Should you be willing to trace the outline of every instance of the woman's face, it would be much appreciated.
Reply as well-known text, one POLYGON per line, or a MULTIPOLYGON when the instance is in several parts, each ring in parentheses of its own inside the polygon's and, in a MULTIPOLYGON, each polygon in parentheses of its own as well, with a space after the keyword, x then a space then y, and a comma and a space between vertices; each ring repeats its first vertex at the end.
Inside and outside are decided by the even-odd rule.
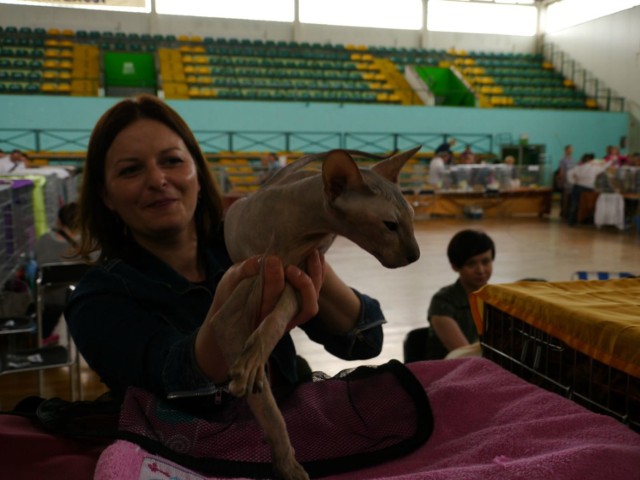
POLYGON ((459 274, 460 280, 464 288, 468 291, 475 291, 487 284, 492 275, 493 263, 493 259, 491 250, 487 250, 487 251, 472 257, 460 268, 453 268, 459 274))
POLYGON ((194 213, 196 208, 198 193, 200 189, 195 162, 181 137, 161 122, 149 119, 140 119, 125 128, 117 135, 106 154, 105 163, 105 186, 102 194, 105 205, 117 214, 129 228, 135 238, 139 241, 149 240, 154 241, 167 239, 185 232, 195 233, 194 213))

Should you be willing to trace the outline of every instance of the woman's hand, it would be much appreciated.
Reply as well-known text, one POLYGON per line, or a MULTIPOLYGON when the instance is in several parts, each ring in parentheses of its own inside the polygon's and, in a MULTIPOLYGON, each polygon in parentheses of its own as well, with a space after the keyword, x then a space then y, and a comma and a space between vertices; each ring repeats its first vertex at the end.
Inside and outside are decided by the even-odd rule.
MULTIPOLYGON (((256 321, 256 325, 260 322, 272 311, 284 290, 285 282, 289 282, 298 293, 301 303, 301 308, 288 326, 289 330, 313 317, 318 311, 318 296, 324 280, 325 269, 324 258, 315 250, 307 259, 308 275, 295 266, 289 266, 285 269, 277 256, 262 257, 255 256, 230 267, 219 282, 208 316, 199 331, 195 343, 195 354, 198 364, 202 370, 212 381, 219 383, 227 380, 229 367, 223 354, 212 320, 216 314, 231 297, 234 291, 242 281, 260 274, 262 265, 264 261, 264 280, 260 313, 256 321)), ((240 305, 247 299, 236 299, 240 305)))
MULTIPOLYGON (((309 320, 318 313, 319 309, 318 299, 324 280, 325 269, 324 256, 320 254, 316 249, 307 258, 307 273, 292 265, 286 267, 286 279, 297 291, 301 302, 301 307, 297 314, 288 325, 288 331, 303 323, 309 320)), ((266 296, 263 289, 263 298, 266 296)))
POLYGON ((265 257, 254 256, 229 268, 218 285, 212 307, 213 312, 217 312, 222 305, 229 297, 241 281, 259 274, 264 261, 264 277, 261 308, 258 323, 272 311, 283 292, 286 281, 297 291, 301 302, 301 307, 294 319, 290 322, 289 329, 307 321, 318 313, 318 296, 324 280, 324 258, 315 250, 307 259, 307 274, 296 266, 290 265, 284 268, 279 258, 273 255, 265 257))

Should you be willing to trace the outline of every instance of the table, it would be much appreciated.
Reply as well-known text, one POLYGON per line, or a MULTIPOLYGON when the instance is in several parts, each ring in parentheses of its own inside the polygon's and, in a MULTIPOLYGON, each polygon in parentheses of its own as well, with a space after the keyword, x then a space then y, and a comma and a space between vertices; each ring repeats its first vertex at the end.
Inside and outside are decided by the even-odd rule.
POLYGON ((552 192, 550 188, 523 188, 495 192, 475 191, 445 190, 414 194, 405 194, 408 200, 414 208, 417 215, 429 215, 463 217, 467 211, 481 211, 483 217, 507 217, 533 215, 541 217, 551 213, 551 200, 552 192))

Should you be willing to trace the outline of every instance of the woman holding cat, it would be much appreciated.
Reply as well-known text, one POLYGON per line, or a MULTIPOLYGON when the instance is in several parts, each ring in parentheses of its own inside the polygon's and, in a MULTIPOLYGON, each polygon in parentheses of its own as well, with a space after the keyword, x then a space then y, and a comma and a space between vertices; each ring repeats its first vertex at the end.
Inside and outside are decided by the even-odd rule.
MULTIPOLYGON (((129 385, 144 388, 164 397, 223 393, 229 367, 223 358, 210 320, 242 279, 265 272, 261 311, 256 316, 256 325, 273 308, 287 281, 298 291, 303 305, 290 327, 301 326, 312 340, 324 345, 326 350, 343 359, 370 359, 381 352, 384 318, 377 301, 348 288, 317 252, 308 258, 306 273, 293 266, 283 266, 277 257, 253 258, 232 266, 223 240, 222 199, 191 130, 176 112, 156 97, 143 95, 119 102, 104 114, 93 130, 88 149, 80 200, 81 243, 78 250, 83 255, 101 252, 95 266, 80 281, 67 307, 66 318, 77 346, 89 364, 113 392, 122 394, 129 385)), ((269 359, 271 383, 295 384, 299 380, 294 343, 287 333, 277 345, 269 359)))

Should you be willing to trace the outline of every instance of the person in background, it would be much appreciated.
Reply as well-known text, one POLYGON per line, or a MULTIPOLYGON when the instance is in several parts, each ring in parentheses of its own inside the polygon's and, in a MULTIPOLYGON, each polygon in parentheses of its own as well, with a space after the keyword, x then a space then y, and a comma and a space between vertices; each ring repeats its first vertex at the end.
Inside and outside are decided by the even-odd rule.
POLYGON ((449 242, 447 249, 447 256, 452 269, 459 276, 453 284, 441 288, 432 298, 428 309, 427 318, 429 325, 426 346, 426 359, 442 359, 450 352, 478 341, 478 332, 472 317, 469 301, 469 294, 481 288, 488 283, 491 278, 496 251, 494 242, 491 237, 482 231, 474 229, 465 229, 456 233, 449 242))
POLYGON ((579 164, 571 169, 567 174, 569 183, 572 185, 571 190, 570 208, 568 224, 572 226, 576 224, 578 219, 578 213, 580 201, 580 197, 583 192, 591 192, 595 190, 596 179, 600 173, 604 172, 617 160, 613 157, 606 161, 596 160, 594 154, 590 153, 582 156, 579 164))
POLYGON ((568 178, 568 173, 575 165, 575 161, 573 157, 573 145, 566 145, 564 148, 564 154, 559 163, 559 167, 557 172, 557 176, 555 180, 555 186, 557 191, 561 192, 561 207, 560 216, 565 219, 568 218, 570 208, 571 188, 571 184, 568 178))
POLYGON ((438 188, 447 187, 447 167, 452 156, 449 151, 441 151, 432 158, 429 165, 429 175, 428 179, 430 184, 438 188))
POLYGON ((478 332, 474 323, 469 302, 469 294, 485 286, 491 278, 496 251, 495 245, 491 237, 481 230, 465 229, 456 233, 451 239, 447 248, 447 256, 452 269, 459 275, 455 282, 440 289, 431 299, 427 313, 428 327, 418 328, 408 333, 404 342, 404 359, 405 363, 423 360, 439 360, 445 358, 451 352, 459 352, 467 350, 478 341, 478 332))
MULTIPOLYGON (((75 261, 79 260, 74 254, 74 249, 79 245, 78 211, 78 206, 74 201, 62 206, 58 211, 55 226, 48 232, 40 236, 37 240, 35 248, 35 258, 38 265, 75 261)), ((41 335, 45 345, 57 342, 58 336, 53 333, 64 310, 68 294, 68 288, 64 286, 57 289, 50 288, 44 300, 46 307, 43 311, 43 315, 41 335)))
MULTIPOLYGON (((205 158, 189 126, 172 108, 155 96, 145 94, 119 101, 101 116, 90 137, 79 200, 81 237, 78 253, 85 256, 100 252, 96 263, 76 286, 64 314, 78 350, 116 398, 132 385, 149 391, 162 398, 209 399, 222 409, 230 397, 226 389, 229 368, 218 342, 213 318, 243 279, 263 274, 262 305, 256 315, 256 326, 272 310, 288 281, 301 298, 301 308, 289 327, 300 326, 313 341, 323 345, 328 352, 348 361, 378 356, 382 347, 384 318, 378 301, 347 286, 316 251, 309 254, 305 272, 294 265, 284 266, 276 256, 254 257, 233 265, 224 243, 222 198, 210 172, 205 158)), ((293 385, 301 380, 292 336, 286 333, 270 354, 269 378, 274 385, 293 385)))
POLYGON ((9 170, 13 165, 11 161, 10 155, 5 152, 1 147, 0 150, 0 175, 8 172, 9 170))
POLYGON ((444 142, 436 148, 434 153, 437 155, 443 152, 448 152, 452 157, 453 153, 452 148, 454 147, 457 142, 457 140, 453 137, 451 137, 444 142))
POLYGON ((28 157, 24 153, 17 149, 13 149, 8 156, 4 151, 0 150, 0 174, 17 174, 25 170, 28 166, 28 157))
POLYGON ((515 165, 515 157, 511 155, 506 155, 502 164, 497 164, 495 170, 495 181, 498 182, 500 189, 507 190, 519 187, 518 171, 515 165))
POLYGON ((266 183, 281 167, 279 160, 277 156, 274 152, 271 152, 266 154, 261 157, 262 171, 259 177, 259 183, 262 185, 266 183))
POLYGON ((610 145, 606 147, 606 154, 604 158, 605 161, 612 161, 612 167, 618 167, 626 165, 628 161, 627 157, 620 154, 619 147, 614 145, 610 145))
POLYGON ((459 163, 451 168, 452 179, 451 180, 452 184, 456 187, 463 190, 468 188, 472 183, 472 167, 475 163, 475 156, 470 150, 463 152, 460 156, 459 163))

